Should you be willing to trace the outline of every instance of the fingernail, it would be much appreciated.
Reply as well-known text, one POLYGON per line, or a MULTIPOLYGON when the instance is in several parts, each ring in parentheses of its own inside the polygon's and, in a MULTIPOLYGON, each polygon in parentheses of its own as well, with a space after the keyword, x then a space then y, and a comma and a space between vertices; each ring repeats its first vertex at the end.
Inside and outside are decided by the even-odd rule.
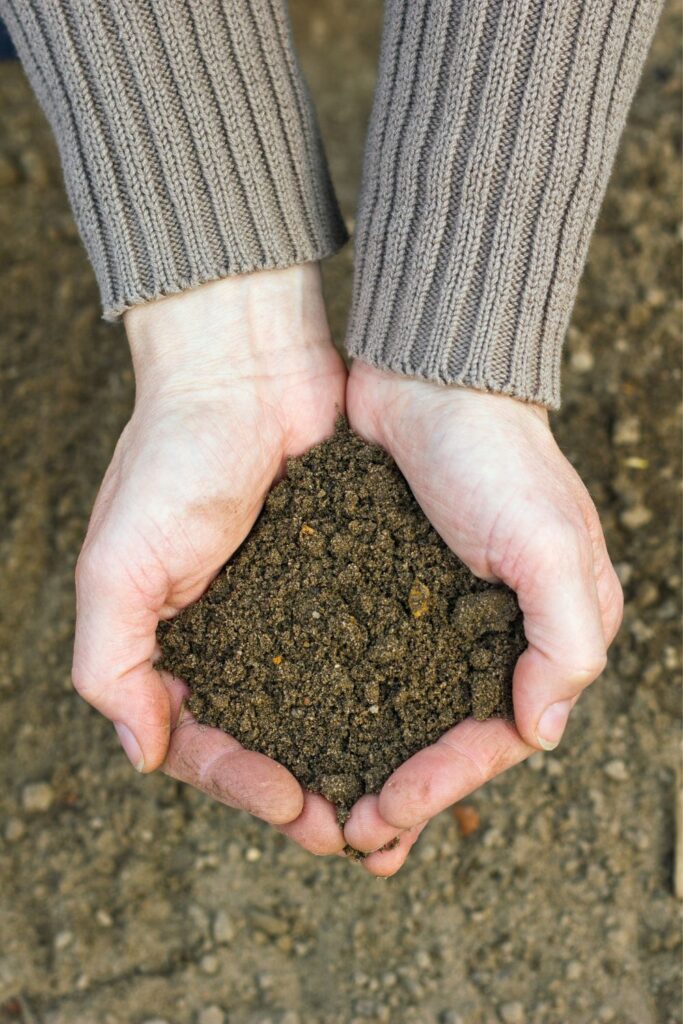
POLYGON ((547 707, 540 719, 537 728, 537 738, 540 745, 544 750, 549 751, 557 747, 565 730, 569 714, 573 705, 573 701, 569 699, 554 703, 547 707))
POLYGON ((113 723, 122 747, 128 758, 136 771, 141 772, 144 770, 144 757, 141 748, 132 731, 124 723, 113 723))

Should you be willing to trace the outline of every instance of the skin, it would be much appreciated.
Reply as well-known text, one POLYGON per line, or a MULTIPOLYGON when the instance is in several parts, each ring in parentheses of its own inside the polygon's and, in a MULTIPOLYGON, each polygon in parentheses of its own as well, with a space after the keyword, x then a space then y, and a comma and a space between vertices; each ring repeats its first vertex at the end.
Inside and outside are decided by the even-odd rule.
POLYGON ((341 853, 345 842, 370 854, 363 864, 372 874, 386 877, 398 871, 428 819, 538 749, 553 749, 562 736, 569 711, 585 687, 599 675, 621 619, 622 596, 591 498, 552 438, 545 409, 511 398, 416 380, 354 362, 349 379, 331 341, 316 264, 231 278, 133 309, 124 316, 136 376, 136 403, 99 492, 77 569, 77 617, 73 677, 78 693, 113 722, 129 759, 140 772, 160 769, 227 804, 256 814, 314 854, 341 853), (463 722, 396 770, 379 795, 362 797, 341 834, 332 806, 320 796, 305 792, 285 768, 215 729, 198 725, 185 708, 186 685, 154 669, 156 624, 198 598, 249 531, 274 480, 282 473, 286 460, 328 437, 345 402, 352 427, 393 454, 428 517, 451 548, 482 578, 504 581, 518 593, 530 645, 517 664, 513 685, 516 727, 500 721, 463 722), (380 849, 398 834, 400 843, 391 850, 380 849))
POLYGON ((376 850, 402 830, 416 827, 539 749, 553 750, 561 740, 569 713, 582 692, 603 671, 607 650, 622 622, 623 594, 608 553, 596 509, 582 481, 560 451, 550 431, 546 409, 511 398, 458 387, 446 387, 378 370, 358 361, 353 365, 347 389, 347 412, 354 430, 391 452, 429 519, 453 551, 482 579, 502 581, 515 590, 523 613, 528 647, 517 663, 512 684, 516 726, 494 719, 481 723, 467 719, 397 769, 378 795, 361 798, 344 830, 349 843, 360 850, 376 850))

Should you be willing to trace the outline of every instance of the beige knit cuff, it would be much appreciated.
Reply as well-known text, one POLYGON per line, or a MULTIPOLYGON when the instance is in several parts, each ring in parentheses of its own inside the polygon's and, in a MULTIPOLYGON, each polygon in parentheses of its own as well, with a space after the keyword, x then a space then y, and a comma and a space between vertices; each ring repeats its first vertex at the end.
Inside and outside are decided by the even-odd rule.
POLYGON ((554 407, 559 405, 561 348, 591 235, 626 116, 661 6, 660 0, 439 0, 387 0, 379 78, 366 152, 363 186, 357 223, 355 285, 347 344, 351 354, 379 367, 442 382, 506 393, 554 407))
POLYGON ((321 259, 338 249, 347 238, 334 196, 312 108, 295 58, 284 0, 81 0, 0 0, 23 63, 58 139, 70 202, 100 285, 106 318, 115 318, 132 305, 228 275, 321 259))

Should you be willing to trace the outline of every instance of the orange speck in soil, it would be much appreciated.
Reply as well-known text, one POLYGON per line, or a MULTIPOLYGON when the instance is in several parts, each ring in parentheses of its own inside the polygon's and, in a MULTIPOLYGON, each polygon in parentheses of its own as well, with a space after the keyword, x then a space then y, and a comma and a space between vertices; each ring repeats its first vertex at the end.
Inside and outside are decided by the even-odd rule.
POLYGON ((476 832, 480 826, 480 815, 475 805, 462 803, 454 805, 452 809, 452 813, 459 827, 462 836, 466 838, 476 832))
POLYGON ((408 597, 408 605, 414 617, 419 618, 428 612, 430 604, 430 599, 431 593, 429 588, 416 578, 411 587, 408 597))

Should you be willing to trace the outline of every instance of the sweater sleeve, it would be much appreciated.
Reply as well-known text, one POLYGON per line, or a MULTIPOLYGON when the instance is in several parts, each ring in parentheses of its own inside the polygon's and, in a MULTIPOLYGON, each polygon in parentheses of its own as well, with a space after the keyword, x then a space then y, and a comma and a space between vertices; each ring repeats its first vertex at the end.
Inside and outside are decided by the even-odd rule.
POLYGON ((314 115, 295 55, 283 0, 2 0, 0 6, 28 75, 57 137, 70 202, 100 285, 105 317, 113 320, 132 305, 225 276, 319 259, 338 249, 347 238, 332 188, 314 115))
POLYGON ((348 337, 349 353, 376 366, 430 380, 505 393, 553 407, 559 406, 561 348, 593 229, 627 113, 661 7, 658 0, 387 0, 378 84, 369 131, 357 225, 354 294, 348 337))

